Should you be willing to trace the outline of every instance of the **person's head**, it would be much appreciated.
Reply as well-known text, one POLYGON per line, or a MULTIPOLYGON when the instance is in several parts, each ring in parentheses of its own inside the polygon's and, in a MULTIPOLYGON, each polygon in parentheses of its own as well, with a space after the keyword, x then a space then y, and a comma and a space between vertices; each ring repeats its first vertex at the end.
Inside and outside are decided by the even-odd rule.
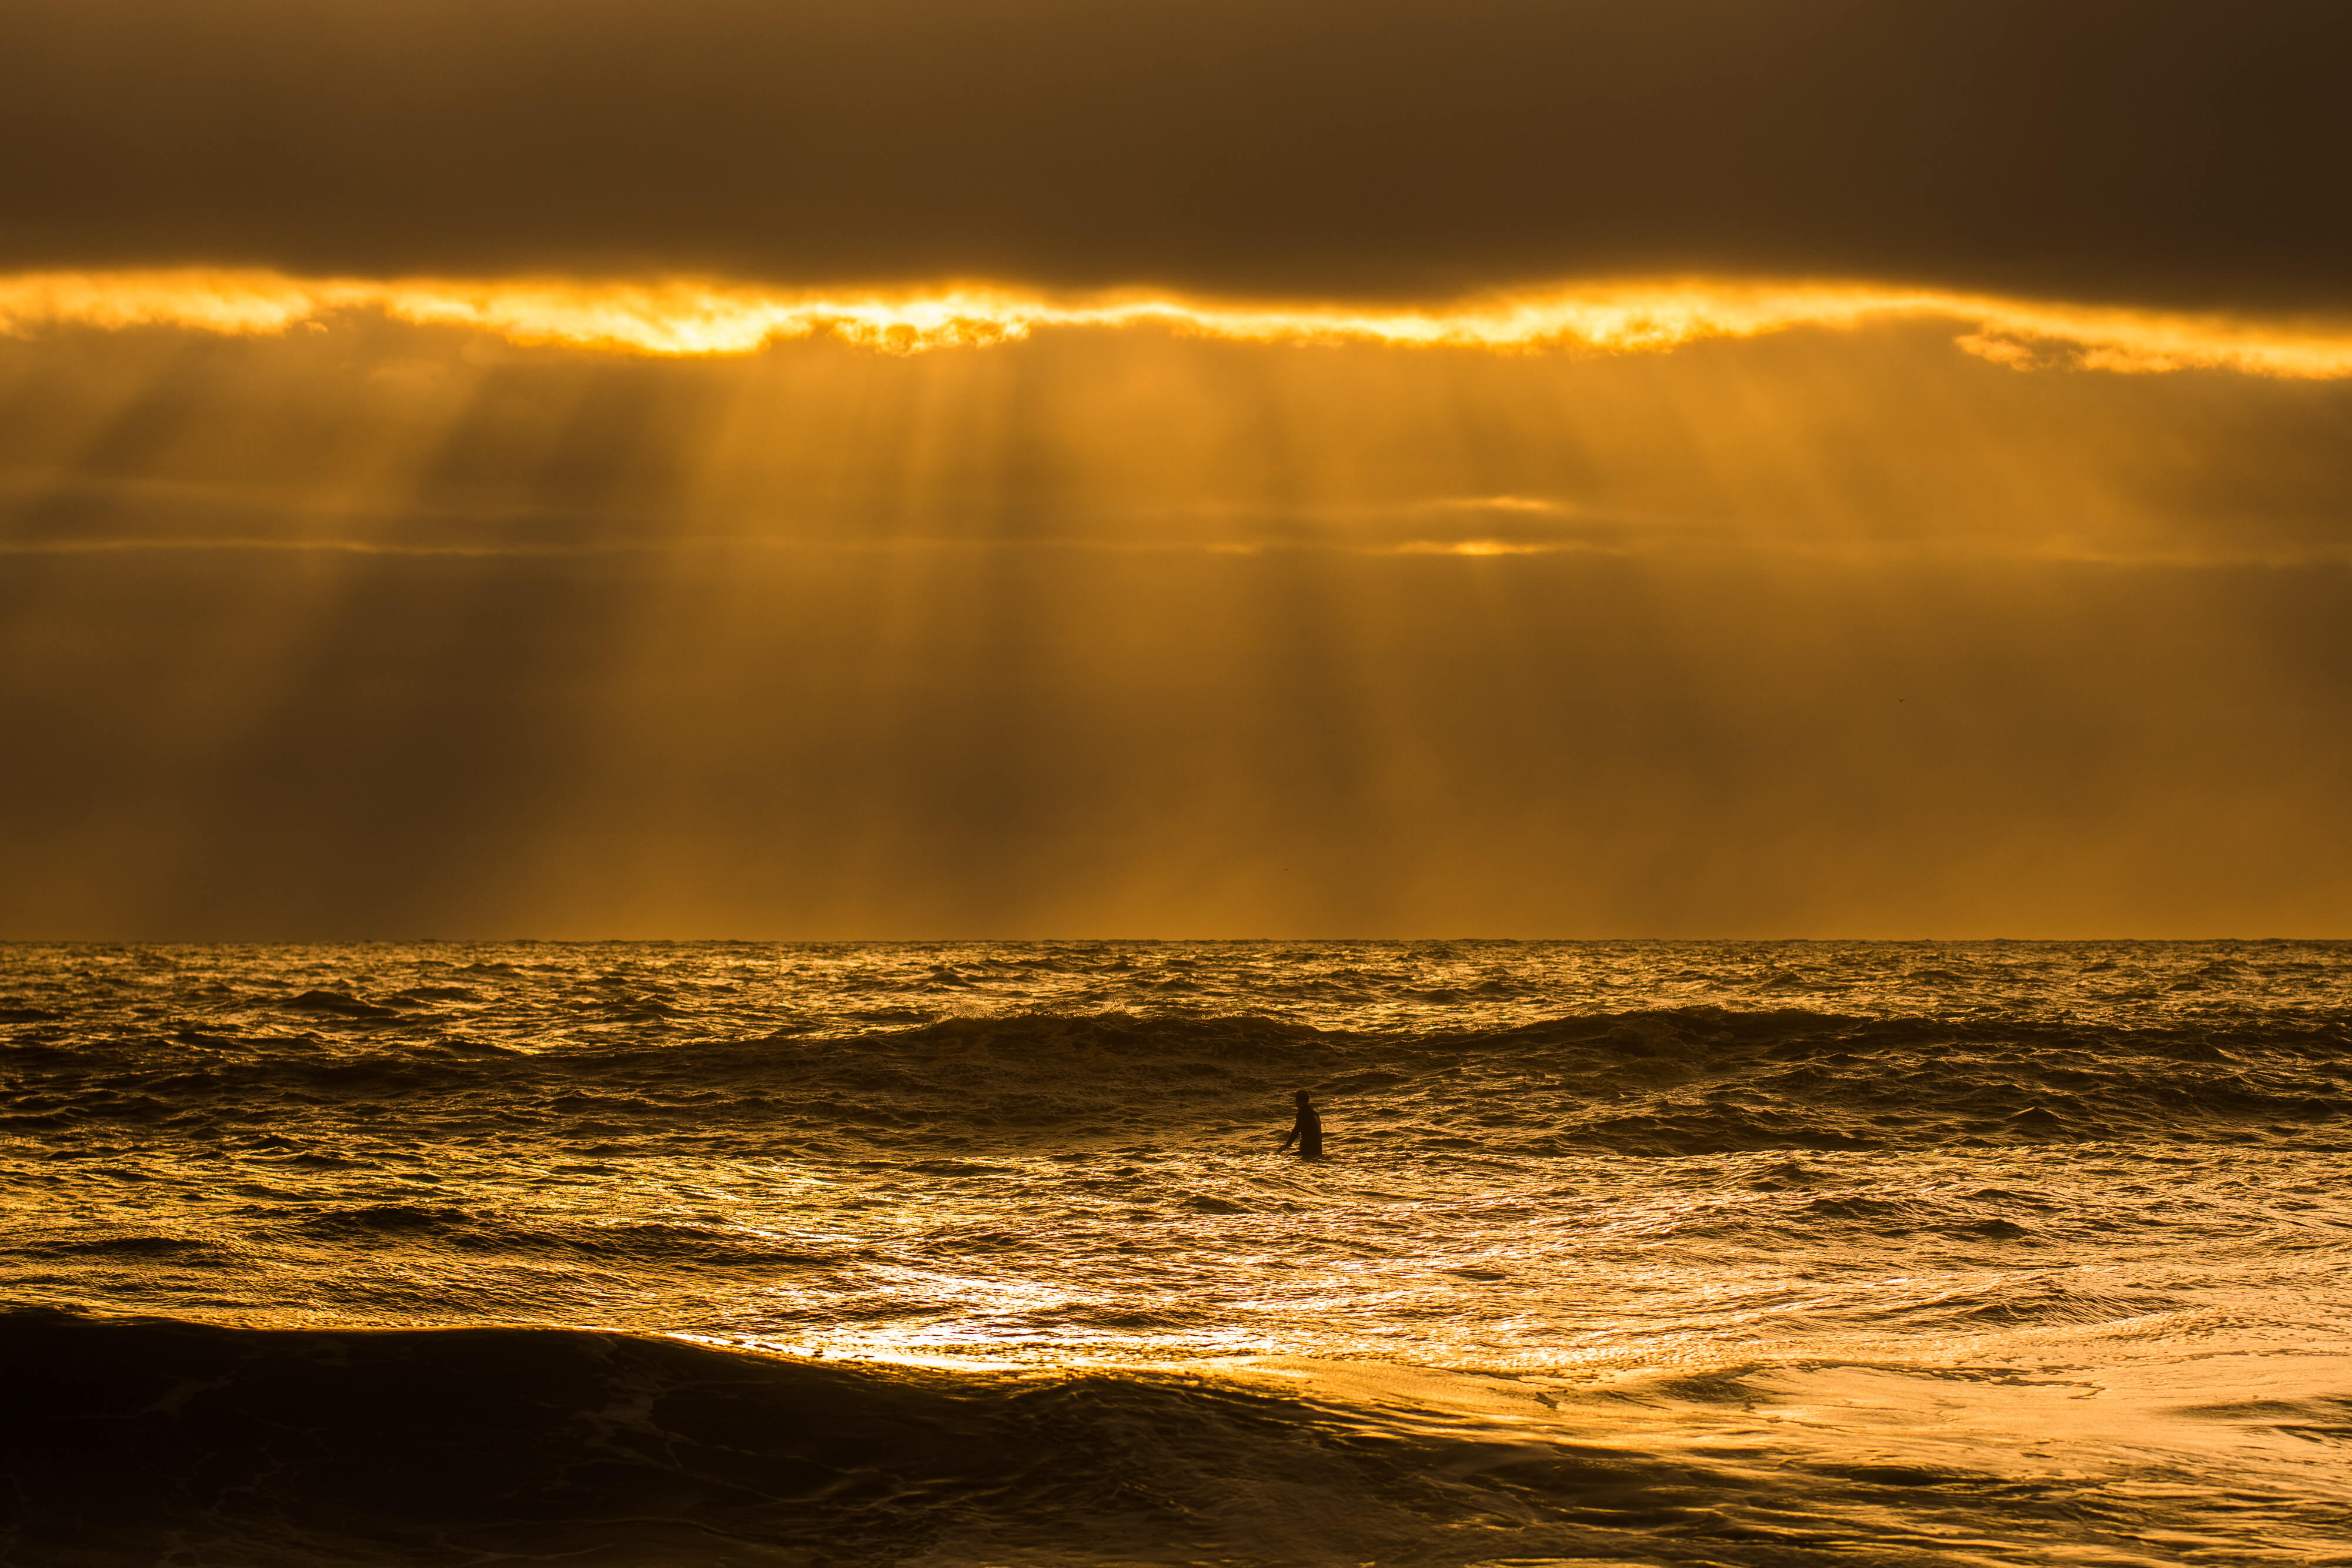
POLYGON ((1302 1108, 1306 1107, 1310 1103, 1308 1092, 1302 1089, 1295 1092, 1295 1103, 1302 1108))

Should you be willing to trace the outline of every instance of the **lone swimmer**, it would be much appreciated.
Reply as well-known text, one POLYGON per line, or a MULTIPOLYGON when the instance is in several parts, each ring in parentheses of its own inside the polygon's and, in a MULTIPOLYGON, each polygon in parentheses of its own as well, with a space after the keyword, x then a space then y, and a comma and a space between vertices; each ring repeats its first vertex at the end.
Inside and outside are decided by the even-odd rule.
POLYGON ((1319 1117, 1306 1091, 1300 1090, 1295 1093, 1296 1118, 1293 1127, 1283 1136, 1276 1152, 1287 1150, 1295 1140, 1297 1144, 1299 1157, 1306 1159, 1320 1158, 1322 1155, 1322 1134, 1319 1117))

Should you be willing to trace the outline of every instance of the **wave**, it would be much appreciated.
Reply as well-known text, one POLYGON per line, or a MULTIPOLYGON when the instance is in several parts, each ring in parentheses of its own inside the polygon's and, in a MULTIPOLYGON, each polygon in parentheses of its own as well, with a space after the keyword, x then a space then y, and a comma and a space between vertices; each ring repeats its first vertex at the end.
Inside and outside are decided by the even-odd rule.
MULTIPOLYGON (((1936 1563, 2053 1558, 2147 1562, 2149 1539, 2204 1539, 2247 1524, 2238 1492, 2216 1513, 2211 1491, 2135 1456, 2129 1490, 2060 1467, 2013 1467, 2008 1444, 1891 1450, 1879 1426, 1842 1435, 1822 1423, 1822 1391, 1853 1376, 1934 1410, 1945 1385, 1913 1370, 1795 1366, 1673 1367, 1578 1393, 1504 1377, 1329 1364, 1283 1364, 1295 1386, 1196 1367, 971 1372, 793 1358, 687 1341, 560 1328, 338 1329, 238 1327, 37 1308, 0 1312, 0 1385, 9 1389, 9 1420, 0 1424, 0 1561, 51 1568, 118 1568, 124 1563, 236 1563, 240 1568, 462 1568, 518 1560, 614 1568, 750 1568, 788 1564, 1413 1564, 1447 1568, 1533 1559, 1771 1568, 1855 1559, 1936 1563), (1793 1399, 1805 1420, 1759 1428, 1752 1412, 1793 1399)), ((2330 1396, 2183 1408, 2177 1418, 2340 1442, 2351 1401, 2330 1396)), ((2333 1495, 2278 1493, 2260 1523, 2274 1556, 2308 1556, 2342 1520, 2333 1495)), ((2051 1321, 2128 1304, 2053 1299, 2051 1321)), ((1955 1298, 1939 1311, 1967 1320, 1984 1303, 1955 1298)))
POLYGON ((1578 1515, 1643 1508, 1704 1524, 1704 1511, 1676 1501, 1691 1477, 1674 1464, 1586 1448, 1380 1430, 1328 1406, 1178 1373, 972 1374, 787 1359, 669 1340, 558 1329, 264 1330, 34 1310, 0 1314, 0 1361, 12 1398, 0 1445, 13 1492, 0 1492, 11 1560, 69 1568, 135 1561, 231 1561, 252 1567, 480 1563, 512 1556, 679 1568, 821 1561, 1469 1561, 1590 1548, 1603 1535, 1578 1515))
POLYGON ((424 1124, 494 1120, 520 1128, 614 1138, 670 1128, 961 1155, 987 1144, 1182 1138, 1264 1119, 1298 1086, 1316 1090, 1354 1148, 1432 1153, 1473 1146, 1533 1156, 1597 1149, 1640 1155, 2083 1140, 2267 1140, 2338 1147, 2352 1119, 2352 1018, 2125 1029, 2011 1020, 1853 1017, 1792 1007, 1740 1010, 1713 1006, 1570 1015, 1507 1029, 1350 1033, 1254 1014, 1034 1013, 949 1019, 880 1035, 772 1034, 739 1040, 646 1040, 517 1051, 459 1039, 172 1036, 140 1040, 22 1040, 7 1049, 0 1129, 29 1134, 101 1123, 188 1131, 335 1115, 339 1107, 392 1107, 424 1124))

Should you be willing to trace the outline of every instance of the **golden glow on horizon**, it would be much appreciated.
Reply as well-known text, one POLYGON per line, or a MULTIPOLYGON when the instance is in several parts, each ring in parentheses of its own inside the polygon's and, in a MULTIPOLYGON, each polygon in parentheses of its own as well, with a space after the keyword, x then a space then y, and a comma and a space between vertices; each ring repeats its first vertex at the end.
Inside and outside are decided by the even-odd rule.
POLYGON ((29 273, 0 277, 0 332, 19 334, 47 327, 162 327, 228 334, 274 334, 370 311, 404 323, 476 329, 520 345, 589 348, 656 355, 742 355, 783 340, 825 336, 885 351, 908 352, 1016 340, 1040 329, 1149 328, 1234 342, 1650 352, 1710 339, 1755 337, 1809 326, 1847 329, 1908 319, 1951 323, 1963 350, 2015 368, 2080 368, 2136 374, 2205 368, 2299 380, 2352 377, 2352 328, 2040 302, 1866 284, 1752 284, 1716 280, 1594 283, 1414 308, 1206 301, 1129 295, 1059 299, 990 287, 953 286, 931 293, 793 294, 718 283, 299 278, 265 271, 185 269, 29 273))
POLYGON ((1454 541, 1412 541, 1394 547, 1396 554, 1437 554, 1477 557, 1554 553, 1564 547, 1556 542, 1517 543, 1487 539, 1470 539, 1454 541))

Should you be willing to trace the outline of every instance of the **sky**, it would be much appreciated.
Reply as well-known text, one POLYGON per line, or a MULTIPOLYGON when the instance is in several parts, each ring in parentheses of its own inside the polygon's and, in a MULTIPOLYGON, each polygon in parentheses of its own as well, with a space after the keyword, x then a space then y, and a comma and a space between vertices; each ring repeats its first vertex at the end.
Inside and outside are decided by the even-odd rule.
POLYGON ((0 938, 277 941, 488 937, 2352 936, 2352 207, 2351 12, 2332 4, 1881 3, 751 0, 21 0, 0 21, 0 938))

